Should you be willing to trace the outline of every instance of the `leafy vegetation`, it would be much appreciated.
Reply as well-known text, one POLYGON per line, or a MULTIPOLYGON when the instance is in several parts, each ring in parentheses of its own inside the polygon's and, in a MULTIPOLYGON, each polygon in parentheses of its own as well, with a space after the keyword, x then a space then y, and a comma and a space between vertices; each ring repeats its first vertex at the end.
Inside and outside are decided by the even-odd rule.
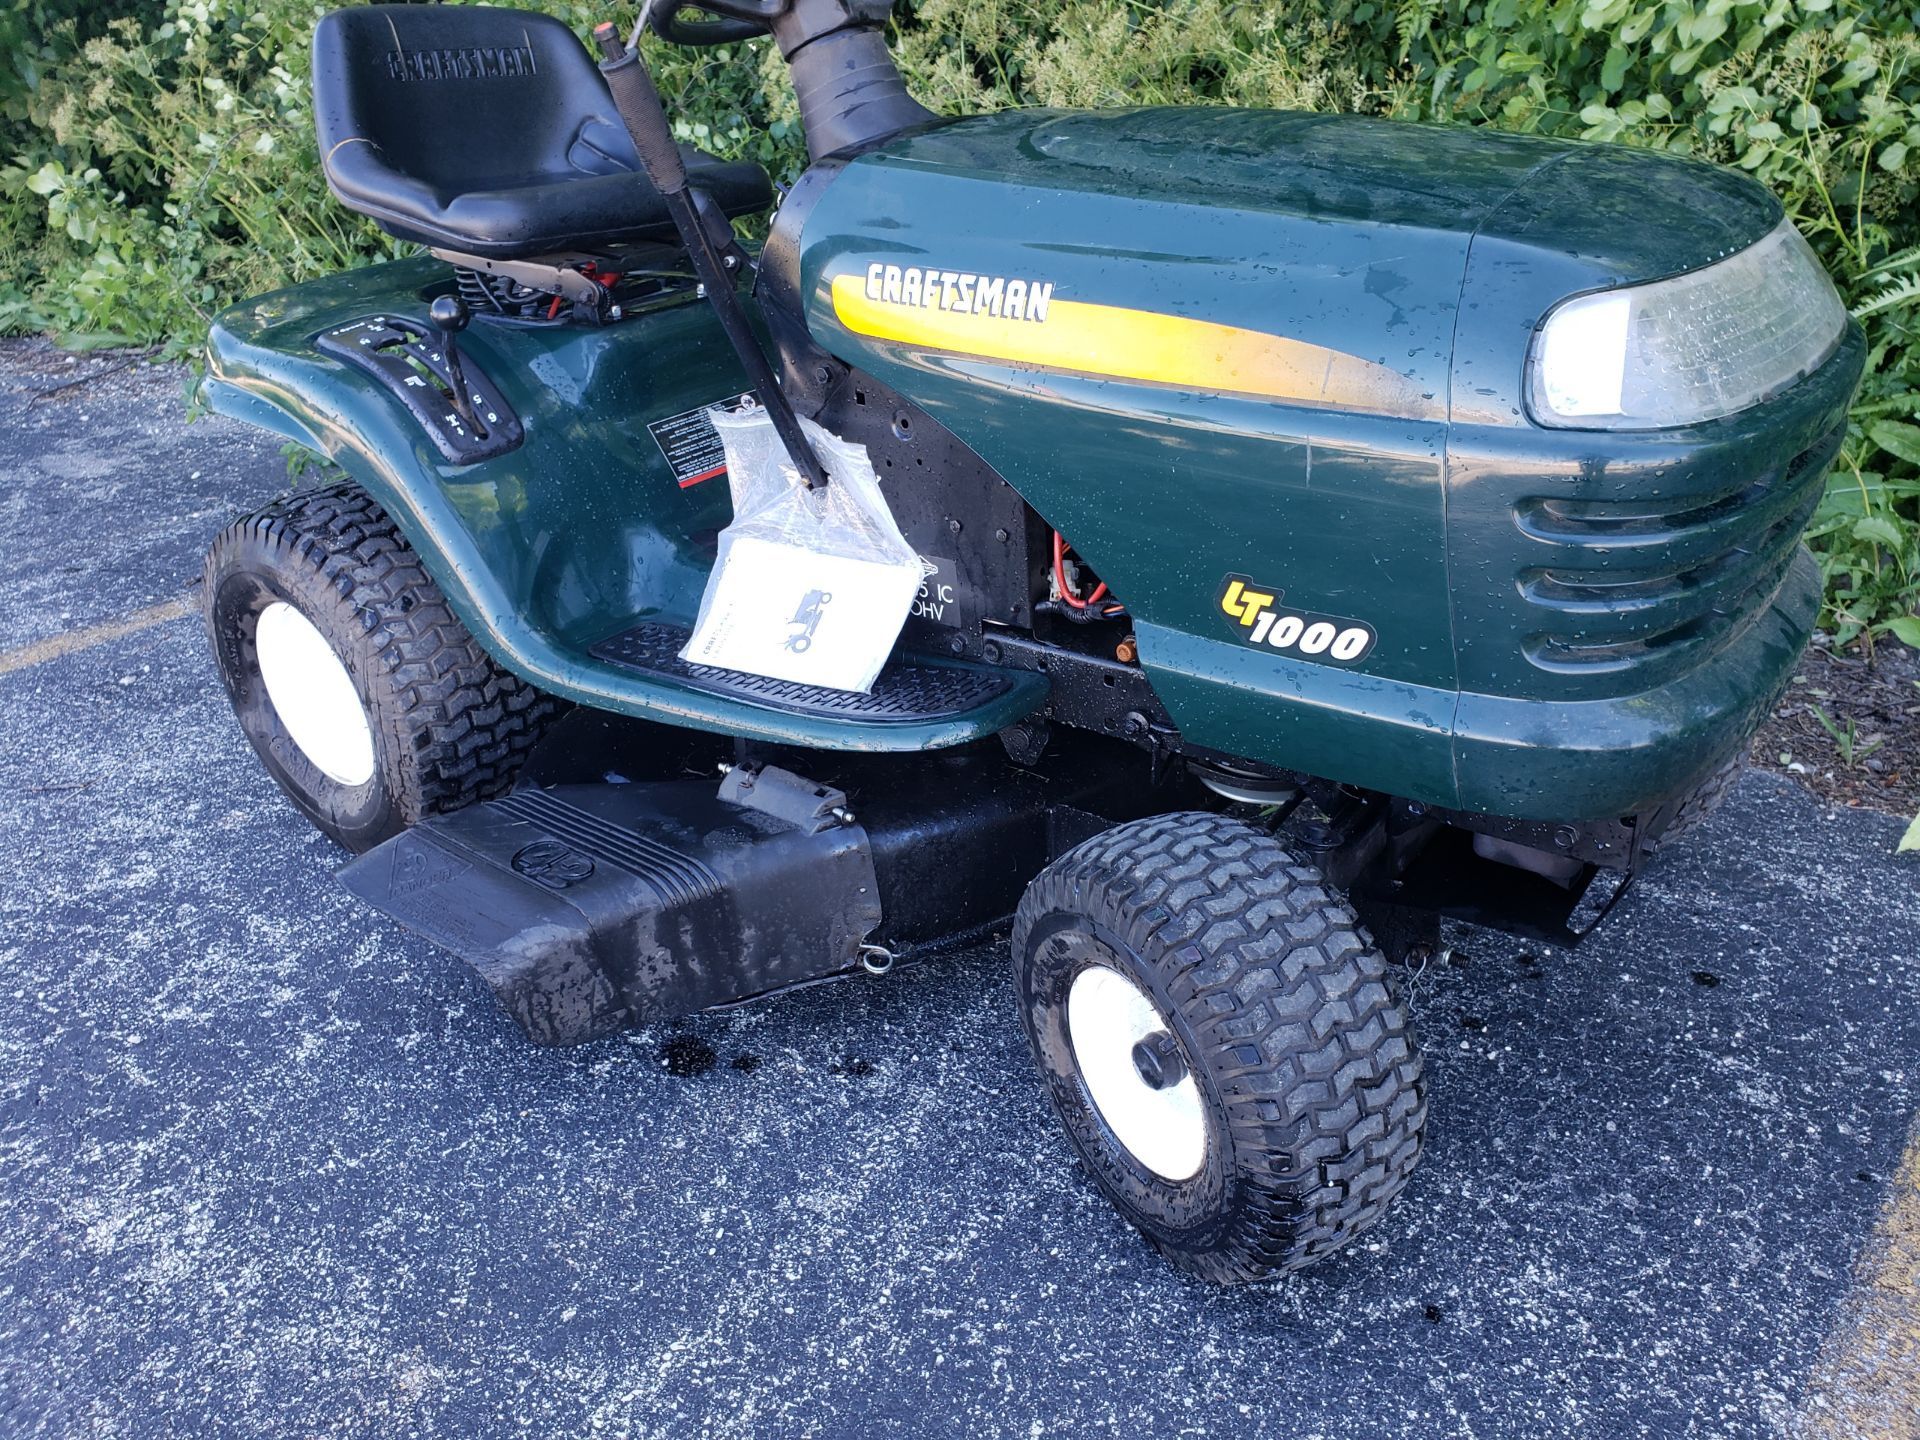
POLYGON ((1821 707, 1816 705, 1811 707, 1815 719, 1833 740, 1843 764, 1850 769, 1858 767, 1884 743, 1884 737, 1865 739, 1859 735, 1854 719, 1848 716, 1843 723, 1837 722, 1821 707))
MULTIPOLYGON (((1290 0, 915 0, 898 7, 896 49, 916 93, 950 113, 1023 104, 1099 106, 1193 102, 1341 110, 1534 131, 1684 152, 1747 170, 1779 194, 1827 262, 1868 335, 1871 358, 1846 446, 1809 533, 1827 574, 1827 624, 1841 646, 1892 638, 1920 647, 1920 93, 1920 11, 1892 0, 1290 0)), ((393 243, 328 200, 310 136, 307 62, 317 0, 0 0, 0 156, 14 157, 0 172, 0 329, 49 329, 74 343, 162 343, 188 350, 216 309, 239 296, 394 253, 393 243)), ((789 178, 804 160, 790 92, 779 58, 764 44, 696 53, 655 46, 650 54, 686 138, 725 155, 752 155, 789 178)), ((539 0, 583 32, 607 7, 587 0, 539 0)))

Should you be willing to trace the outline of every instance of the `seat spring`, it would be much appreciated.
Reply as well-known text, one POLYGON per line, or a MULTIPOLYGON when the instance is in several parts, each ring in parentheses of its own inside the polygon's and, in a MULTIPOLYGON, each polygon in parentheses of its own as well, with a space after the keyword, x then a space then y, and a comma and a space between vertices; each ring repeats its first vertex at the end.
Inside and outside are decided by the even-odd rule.
POLYGON ((499 315, 525 319, 546 318, 544 302, 546 297, 510 278, 485 275, 467 268, 454 267, 461 298, 477 313, 499 315))

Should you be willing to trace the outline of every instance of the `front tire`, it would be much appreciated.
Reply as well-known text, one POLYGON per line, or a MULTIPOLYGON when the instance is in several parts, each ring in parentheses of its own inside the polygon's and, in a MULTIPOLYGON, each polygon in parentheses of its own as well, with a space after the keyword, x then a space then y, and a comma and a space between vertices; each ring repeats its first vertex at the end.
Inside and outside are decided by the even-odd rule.
POLYGON ((1672 816, 1653 838, 1648 848, 1653 853, 1678 842, 1714 815, 1722 806, 1744 773, 1747 759, 1745 750, 1735 752, 1672 804, 1672 816))
POLYGON ((1173 1264, 1219 1283, 1242 1283, 1296 1270, 1334 1252, 1379 1219, 1418 1163, 1425 1112, 1421 1062, 1403 1012, 1386 987, 1384 962, 1343 900, 1266 832, 1223 816, 1196 812, 1157 816, 1109 829, 1063 856, 1036 879, 1019 907, 1011 943, 1022 1022, 1055 1110, 1089 1175, 1115 1205, 1173 1264))
POLYGON ((559 702, 497 666, 469 634, 383 509, 357 486, 343 485, 286 496, 226 528, 211 546, 205 563, 203 608, 214 657, 240 725, 269 772, 315 827, 351 851, 363 852, 423 818, 505 792, 532 747, 561 708, 559 702))

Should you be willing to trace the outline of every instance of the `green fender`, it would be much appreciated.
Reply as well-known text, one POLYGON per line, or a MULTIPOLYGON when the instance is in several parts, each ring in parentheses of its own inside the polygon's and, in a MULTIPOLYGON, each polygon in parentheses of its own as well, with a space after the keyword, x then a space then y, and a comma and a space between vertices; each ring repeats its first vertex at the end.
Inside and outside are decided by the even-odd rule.
POLYGON ((466 467, 446 463, 399 404, 367 376, 314 350, 314 337, 334 325, 384 312, 423 320, 430 296, 450 288, 446 264, 424 258, 357 270, 262 297, 227 311, 211 329, 203 394, 212 408, 307 446, 336 462, 388 510, 465 625, 499 663, 545 690, 591 707, 668 723, 805 747, 908 751, 955 745, 994 734, 1044 701, 1045 678, 1024 676, 996 702, 957 720, 884 725, 796 716, 688 689, 596 659, 589 647, 650 617, 691 624, 731 507, 724 479, 681 489, 646 426, 651 422, 735 396, 746 383, 707 306, 689 299, 603 329, 475 324, 462 336, 463 351, 492 378, 524 423, 525 443, 506 454, 466 467))

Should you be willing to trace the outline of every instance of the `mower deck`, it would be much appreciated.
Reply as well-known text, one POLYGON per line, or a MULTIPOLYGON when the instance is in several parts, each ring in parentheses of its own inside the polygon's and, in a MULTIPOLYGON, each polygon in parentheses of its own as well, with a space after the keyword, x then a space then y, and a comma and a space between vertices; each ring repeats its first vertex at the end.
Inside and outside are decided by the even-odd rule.
POLYGON ((424 820, 349 863, 340 878, 355 896, 468 961, 531 1040, 552 1046, 578 1043, 657 1020, 837 976, 969 939, 1012 913, 1031 875, 1078 842, 1119 822, 1200 803, 1200 791, 1178 771, 1158 785, 1141 784, 1122 741, 1063 737, 1042 772, 1013 765, 993 742, 920 757, 830 755, 767 749, 715 765, 720 748, 637 723, 577 710, 536 751, 512 794, 424 820), (645 756, 653 778, 629 780, 634 759, 645 756))
POLYGON ((590 785, 522 791, 415 826, 350 864, 341 874, 346 887, 369 904, 469 961, 532 1040, 550 1045, 584 1041, 665 1016, 851 968, 860 942, 880 918, 864 833, 831 820, 819 828, 755 821, 750 812, 717 799, 712 782, 677 781, 624 786, 590 785))

